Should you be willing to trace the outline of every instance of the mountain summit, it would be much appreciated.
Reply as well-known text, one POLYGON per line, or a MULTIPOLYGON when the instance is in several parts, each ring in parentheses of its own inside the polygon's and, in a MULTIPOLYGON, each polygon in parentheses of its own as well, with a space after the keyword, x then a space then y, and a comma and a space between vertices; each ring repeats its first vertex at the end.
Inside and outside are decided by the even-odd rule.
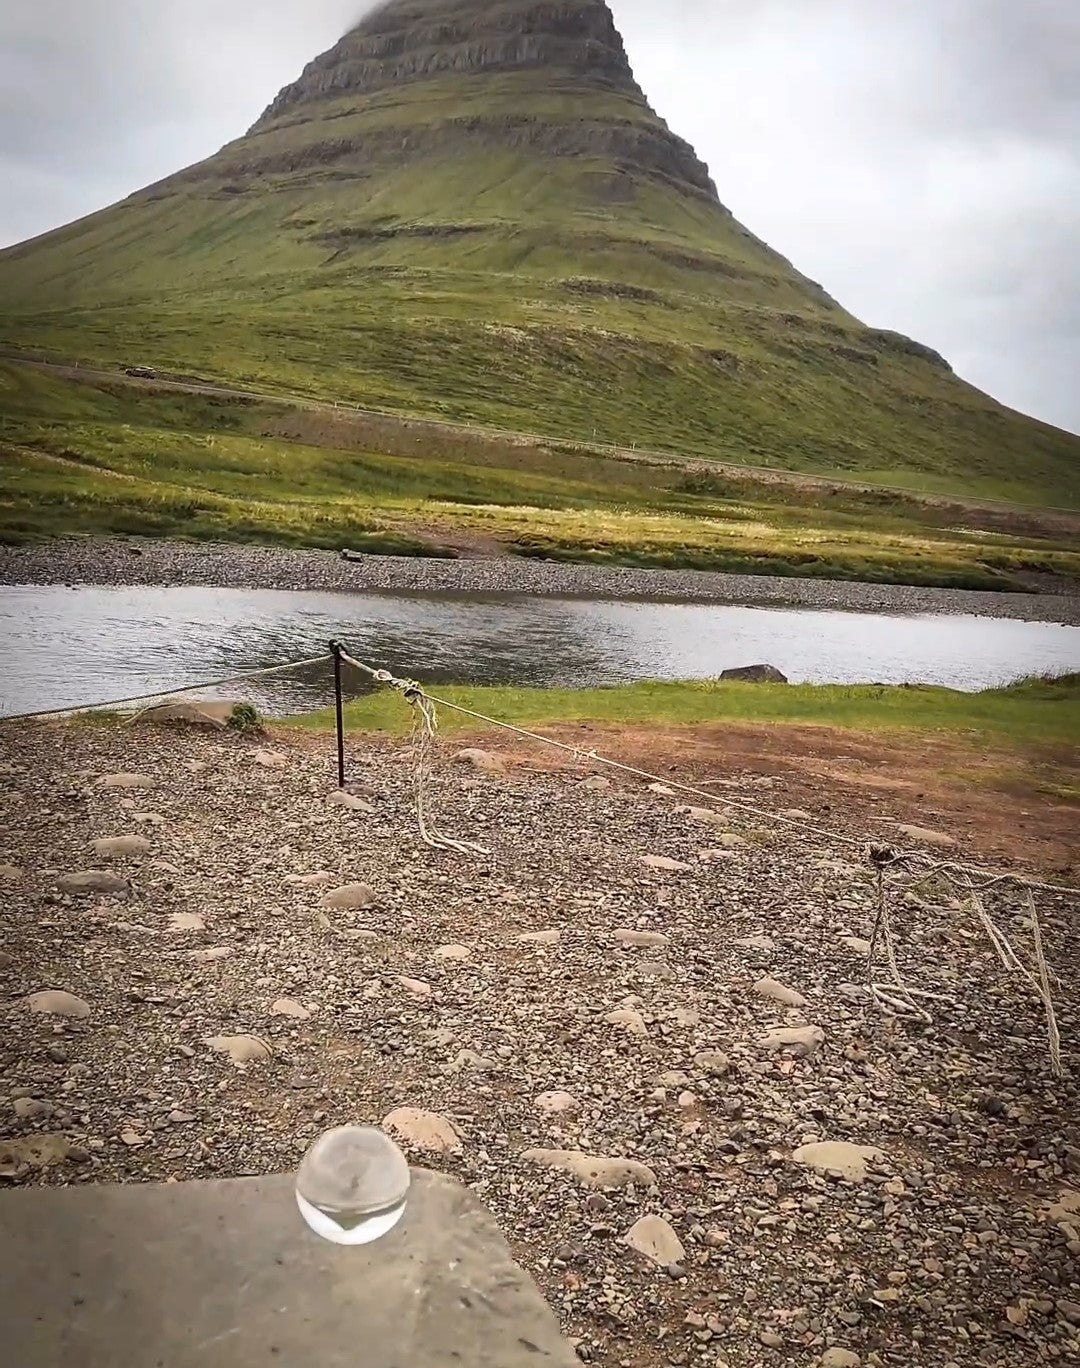
POLYGON ((1075 489, 1080 441, 1015 414, 958 380, 937 353, 898 334, 866 327, 732 216, 698 155, 649 107, 605 0, 392 0, 380 5, 282 91, 248 132, 216 154, 102 212, 0 254, 0 342, 110 365, 135 361, 232 382, 568 437, 658 447, 731 461, 890 479, 899 470, 907 483, 1008 493, 1011 482, 1075 489))
MULTIPOLYGON (((509 133, 521 144, 564 155, 595 151, 598 133, 608 154, 630 165, 717 198, 707 170, 691 149, 655 118, 634 78, 621 37, 605 0, 503 0, 492 3, 470 0, 390 0, 350 32, 336 46, 309 64, 297 81, 284 89, 248 134, 248 140, 279 133, 283 127, 322 117, 327 108, 358 100, 392 90, 399 99, 407 87, 451 77, 459 79, 449 89, 451 106, 469 95, 469 111, 443 107, 450 129, 420 125, 404 146, 392 148, 411 158, 446 146, 446 136, 480 145, 504 144, 509 133), (508 107, 487 107, 494 89, 463 90, 462 80, 514 73, 519 78, 509 89, 525 90, 531 76, 549 87, 537 119, 526 105, 507 122, 508 107), (550 97, 561 92, 570 97, 590 91, 621 97, 629 103, 620 120, 609 116, 615 105, 575 108, 571 98, 559 111, 550 97)), ((381 151, 370 129, 347 152, 381 151)), ((333 155, 346 155, 346 147, 338 146, 333 155)))

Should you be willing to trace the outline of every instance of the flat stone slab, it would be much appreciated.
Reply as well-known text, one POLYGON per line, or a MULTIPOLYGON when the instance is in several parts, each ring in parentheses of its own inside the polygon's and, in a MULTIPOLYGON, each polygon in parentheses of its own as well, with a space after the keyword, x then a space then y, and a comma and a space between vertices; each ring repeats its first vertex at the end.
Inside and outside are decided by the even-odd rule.
POLYGON ((825 1173, 836 1172, 849 1181, 860 1182, 865 1180, 869 1165, 884 1158, 882 1151, 876 1147, 853 1144, 849 1142, 820 1142, 803 1146, 795 1151, 792 1157, 799 1164, 825 1173))
POLYGON ((577 1368, 578 1362, 534 1283, 515 1262, 492 1216, 464 1186, 444 1176, 415 1169, 407 1213, 393 1233, 372 1245, 349 1248, 326 1243, 309 1230, 297 1212, 292 1176, 164 1185, 93 1186, 0 1190, 0 1306, 5 1362, 23 1368, 76 1364, 81 1368, 223 1368, 463 1368, 577 1368))
POLYGON ((958 843, 955 837, 950 834, 911 824, 900 824, 898 830, 904 835, 916 842, 941 848, 955 848, 958 843))

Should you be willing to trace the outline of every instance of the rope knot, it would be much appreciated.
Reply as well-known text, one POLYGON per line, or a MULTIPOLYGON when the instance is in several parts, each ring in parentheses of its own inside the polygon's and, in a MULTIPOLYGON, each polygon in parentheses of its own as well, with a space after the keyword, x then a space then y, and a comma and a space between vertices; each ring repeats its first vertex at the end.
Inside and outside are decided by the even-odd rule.
POLYGON ((881 870, 895 863, 898 857, 896 852, 889 846, 872 843, 866 849, 866 858, 876 869, 881 870))

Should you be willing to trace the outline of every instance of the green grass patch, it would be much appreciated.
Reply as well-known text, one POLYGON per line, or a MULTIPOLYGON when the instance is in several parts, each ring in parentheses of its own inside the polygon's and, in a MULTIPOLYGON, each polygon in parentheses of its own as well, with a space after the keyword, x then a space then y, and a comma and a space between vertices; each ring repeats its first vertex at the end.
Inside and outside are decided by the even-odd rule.
POLYGON ((600 454, 592 449, 454 431, 420 423, 232 398, 218 398, 98 380, 77 383, 31 367, 0 361, 0 540, 15 542, 59 535, 151 535, 435 555, 461 531, 502 542, 513 555, 554 560, 1008 590, 1025 588, 1026 571, 1080 575, 1080 554, 1068 542, 1045 535, 1033 515, 984 514, 990 528, 955 523, 962 509, 930 507, 903 495, 832 491, 813 496, 785 487, 600 454))
MULTIPOLYGON (((724 723, 814 725, 858 731, 895 730, 946 734, 975 741, 988 738, 1005 745, 1080 746, 1080 674, 1055 680, 1026 682, 1009 688, 966 693, 928 686, 757 685, 723 681, 651 682, 585 690, 441 685, 432 691, 448 701, 497 720, 531 728, 570 723, 691 726, 724 723)), ((411 728, 411 710, 396 693, 382 689, 346 705, 346 719, 349 729, 401 735, 411 728)), ((334 727, 334 711, 327 709, 287 720, 283 725, 319 732, 334 727)), ((444 731, 476 730, 479 723, 443 708, 439 724, 444 731)))

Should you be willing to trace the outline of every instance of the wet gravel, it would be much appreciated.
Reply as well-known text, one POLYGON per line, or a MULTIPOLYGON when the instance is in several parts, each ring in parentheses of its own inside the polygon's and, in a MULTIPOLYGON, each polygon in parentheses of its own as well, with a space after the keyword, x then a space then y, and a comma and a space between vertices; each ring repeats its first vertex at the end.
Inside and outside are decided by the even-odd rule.
MULTIPOLYGON (((846 844, 695 820, 671 799, 638 787, 583 787, 578 773, 482 772, 440 756, 431 793, 442 826, 491 850, 471 857, 433 852, 416 839, 410 753, 391 746, 354 748, 349 760, 361 806, 331 802, 333 756, 324 738, 255 740, 223 734, 17 724, 0 727, 0 1182, 20 1184, 208 1178, 291 1170, 317 1133, 334 1123, 380 1121, 397 1107, 426 1108, 454 1127, 460 1152, 410 1151, 411 1159, 457 1174, 484 1199, 561 1318, 583 1361, 613 1368, 1016 1365, 1076 1363, 1080 1352, 1080 1098, 1077 1087, 1080 945, 1074 904, 1042 902, 1069 1075, 1051 1077, 1041 1015, 945 886, 896 900, 900 960, 913 981, 944 996, 931 1026, 869 1007, 858 939, 869 936, 874 904, 871 876, 846 844), (538 1148, 633 1160, 653 1171, 657 1185, 599 1189, 523 1155, 538 1148), (867 1147, 865 1179, 846 1180, 794 1158, 796 1150, 825 1140, 867 1147), (26 997, 46 989, 72 994, 88 1011, 79 1017, 29 1011, 26 997), (262 1039, 272 1053, 239 1068, 220 1037, 262 1039), (802 1025, 805 1049, 767 1048, 765 1036, 802 1025), (635 1243, 678 1256, 657 1264, 623 1242, 635 1226, 635 1243), (68 876, 97 869, 115 876, 87 889, 68 876)), ((730 792, 769 807, 769 777, 735 773, 730 792)), ((829 828, 858 835, 861 814, 830 793, 829 828)), ((994 908, 1019 943, 1026 937, 1023 905, 998 901, 994 908)))
POLYGON ((348 562, 331 552, 220 544, 88 539, 0 548, 0 584, 69 584, 227 587, 268 589, 503 593, 800 607, 867 612, 968 614, 1080 626, 1080 593, 1003 593, 705 572, 604 567, 505 558, 444 560, 369 555, 360 562, 348 562))

